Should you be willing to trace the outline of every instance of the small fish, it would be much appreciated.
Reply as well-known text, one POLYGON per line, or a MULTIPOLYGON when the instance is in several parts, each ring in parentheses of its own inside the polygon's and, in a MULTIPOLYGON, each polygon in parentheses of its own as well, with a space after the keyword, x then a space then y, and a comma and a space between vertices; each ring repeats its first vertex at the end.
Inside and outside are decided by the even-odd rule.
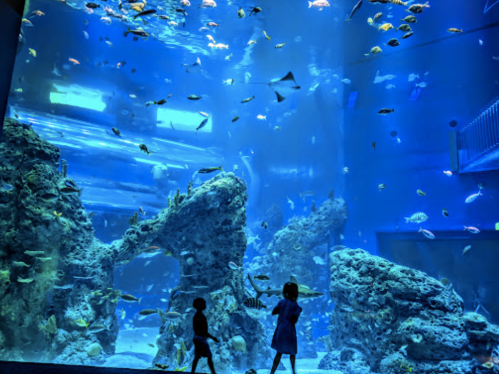
POLYGON ((424 8, 428 8, 430 7, 429 2, 424 3, 426 4, 416 4, 412 5, 405 11, 410 12, 414 14, 418 14, 423 12, 424 8))
POLYGON ((397 28, 394 30, 396 31, 400 30, 404 32, 408 32, 412 31, 411 27, 407 24, 403 24, 401 25, 397 28))
POLYGON ((147 214, 146 213, 143 209, 142 206, 139 206, 139 212, 143 215, 147 214))
POLYGON ((236 266, 238 265, 233 262, 229 262, 228 265, 230 269, 235 270, 237 270, 241 267, 236 266))
POLYGON ((121 312, 121 319, 124 320, 126 316, 126 313, 124 309, 122 309, 121 312))
POLYGON ((485 184, 483 182, 479 182, 481 183, 478 183, 478 187, 480 191, 481 190, 485 188, 485 184))
POLYGON ((443 208, 442 211, 442 215, 445 217, 449 217, 449 214, 447 209, 445 208, 443 208))
POLYGON ((360 0, 352 9, 352 10, 348 19, 345 20, 345 22, 349 22, 352 18, 360 9, 362 5, 363 1, 364 0, 360 0))
POLYGON ((395 47, 400 45, 400 43, 397 38, 393 38, 389 40, 386 44, 387 45, 392 46, 390 47, 395 47))
POLYGON ((227 56, 226 55, 225 60, 230 61, 233 56, 233 54, 231 54, 227 56))
POLYGON ((254 40, 250 40, 247 44, 250 45, 258 43, 257 42, 257 41, 255 38, 254 40))
POLYGON ((347 78, 345 78, 341 80, 342 83, 347 84, 351 84, 351 80, 347 78))
POLYGON ((25 18, 23 18, 22 21, 23 24, 29 27, 33 27, 34 26, 32 22, 29 20, 25 18))
POLYGON ((140 144, 139 147, 140 150, 144 152, 148 155, 152 153, 156 153, 158 152, 149 151, 146 145, 144 144, 140 144))
POLYGON ((376 14, 373 18, 373 22, 375 23, 382 17, 383 13, 380 12, 376 14))
POLYGON ((295 206, 294 202, 290 199, 288 198, 290 197, 287 197, 287 201, 290 205, 291 210, 294 210, 295 206))
POLYGON ((466 246, 463 250, 462 255, 464 256, 472 247, 473 246, 470 245, 466 246))
POLYGON ((401 19, 401 22, 414 23, 418 22, 417 21, 416 17, 413 15, 409 15, 407 16, 403 19, 401 19))
POLYGON ((344 175, 349 173, 349 168, 348 167, 344 167, 342 170, 342 171, 344 175))
POLYGON ((379 184, 378 187, 380 192, 385 189, 386 189, 386 185, 382 183, 383 184, 379 184))
POLYGON ((265 229, 269 228, 268 227, 268 223, 265 221, 263 221, 261 225, 261 227, 263 227, 265 229))
POLYGON ((262 281, 269 281, 270 279, 271 278, 266 275, 262 274, 261 275, 257 275, 252 278, 262 281))
POLYGON ((389 84, 384 88, 388 89, 392 89, 396 88, 396 86, 392 84, 389 84))
POLYGON ((187 98, 190 100, 200 100, 202 97, 201 96, 193 95, 189 95, 187 98))
POLYGON ((385 32, 389 30, 394 28, 394 26, 390 23, 385 23, 379 27, 378 30, 383 30, 385 32))
POLYGON ((274 130, 277 131, 281 130, 281 126, 276 126, 275 125, 274 130))
POLYGON ((478 191, 480 192, 471 195, 466 198, 465 203, 471 203, 477 199, 481 194, 482 196, 481 191, 478 191))
POLYGON ((162 99, 159 101, 153 101, 153 104, 156 105, 165 105, 163 104, 167 103, 166 99, 162 99))
POLYGON ((288 44, 286 42, 285 43, 277 44, 275 47, 275 49, 281 49, 284 45, 288 44))
POLYGON ((373 141, 372 144, 372 149, 375 150, 376 150, 376 141, 373 141))
POLYGON ((461 33, 464 31, 461 29, 453 28, 449 28, 447 31, 451 33, 461 33))
POLYGON ((309 5, 309 9, 312 7, 319 8, 330 7, 330 5, 328 1, 326 0, 316 0, 312 2, 310 1, 308 1, 309 5))
POLYGON ((95 9, 100 7, 101 6, 97 4, 92 2, 88 2, 90 3, 86 3, 85 6, 90 9, 95 9))
POLYGON ((207 45, 211 48, 224 49, 222 48, 228 49, 229 47, 229 45, 226 45, 221 43, 213 44, 215 43, 210 43, 207 45))
POLYGON ((54 211, 55 218, 57 219, 61 217, 62 216, 62 212, 58 213, 56 212, 58 211, 54 211))
POLYGON ((419 189, 418 188, 417 193, 419 196, 426 196, 426 193, 419 189))
POLYGON ((376 46, 372 48, 369 54, 365 54, 365 56, 369 56, 371 54, 377 54, 382 52, 382 49, 378 46, 376 46))
POLYGON ((429 239, 434 239, 436 238, 434 234, 431 232, 427 230, 423 229, 422 230, 421 226, 419 232, 422 232, 426 238, 427 237, 429 239))
POLYGON ((421 223, 425 221, 429 218, 425 213, 421 212, 416 212, 418 213, 414 213, 411 217, 404 217, 407 223, 411 222, 412 223, 421 223))
POLYGON ((18 276, 17 278, 17 282, 22 283, 30 283, 34 281, 34 279, 32 278, 22 278, 18 276))
POLYGON ((235 80, 233 79, 226 79, 228 80, 224 80, 221 82, 225 85, 234 85, 235 80))
POLYGON ((480 230, 478 228, 470 226, 469 227, 465 226, 464 225, 464 230, 462 231, 469 231, 471 233, 476 234, 480 233, 480 230))
POLYGON ((427 83, 425 82, 419 82, 421 83, 416 83, 415 87, 418 88, 423 88, 427 87, 427 83))
POLYGON ((148 343, 148 347, 149 346, 153 348, 156 348, 154 344, 150 343, 148 343))
POLYGON ((259 310, 266 307, 259 299, 255 298, 248 298, 243 304, 247 307, 251 309, 255 309, 259 310))
POLYGON ((30 267, 30 265, 28 265, 25 263, 21 261, 17 262, 19 261, 13 261, 12 264, 13 266, 20 267, 30 267))
POLYGON ((121 137, 121 135, 120 130, 116 127, 112 127, 112 131, 116 136, 121 137))
POLYGON ((24 253, 30 256, 34 257, 42 255, 45 255, 45 252, 43 251, 34 251, 26 250, 28 251, 24 251, 24 253))
POLYGON ((243 9, 242 8, 241 6, 237 12, 239 18, 245 18, 245 13, 243 9))
POLYGON ((380 110, 379 109, 378 114, 383 115, 390 114, 388 113, 393 113, 395 112, 394 108, 390 109, 388 108, 384 108, 380 110))
POLYGON ((233 123, 237 121, 240 117, 239 116, 235 116, 232 120, 231 122, 233 123))
POLYGON ((480 39, 478 41, 480 46, 483 46, 484 42, 480 39))
POLYGON ((109 41, 105 41, 105 42, 108 46, 113 47, 113 44, 109 41))
POLYGON ((244 99, 241 103, 247 103, 251 101, 256 97, 254 96, 252 96, 252 97, 244 99))
POLYGON ((35 50, 31 48, 29 48, 29 54, 33 56, 34 57, 38 56, 37 55, 37 54, 36 50, 35 50))
POLYGON ((69 58, 69 62, 71 62, 75 65, 79 65, 80 63, 80 62, 73 58, 69 58))
POLYGON ((370 26, 374 26, 374 21, 370 16, 367 21, 367 22, 370 26))
POLYGON ((265 37, 269 42, 270 44, 271 38, 271 37, 267 35, 267 34, 265 30, 263 30, 263 33, 265 37))
POLYGON ((218 170, 223 172, 224 171, 222 167, 224 166, 222 165, 218 167, 215 167, 203 168, 198 171, 198 173, 202 174, 206 174, 214 172, 218 170))
POLYGON ((209 114, 205 112, 199 111, 198 113, 202 115, 204 117, 208 118, 209 116, 209 114))
POLYGON ((140 310, 139 315, 144 316, 148 316, 154 314, 158 313, 157 312, 157 310, 149 309, 145 309, 141 311, 140 310))
POLYGON ((260 120, 266 120, 266 116, 261 115, 257 115, 257 119, 260 120))
POLYGON ((402 36, 402 39, 406 39, 410 37, 414 34, 413 31, 409 31, 411 32, 408 32, 402 36))
POLYGON ((165 313, 164 312, 164 316, 168 319, 176 319, 182 317, 182 315, 180 313, 173 311, 165 313))
POLYGON ((82 319, 80 317, 78 320, 77 318, 74 322, 77 326, 81 327, 88 328, 89 324, 82 319))
POLYGON ((124 294, 126 295, 120 295, 120 297, 123 301, 131 303, 136 302, 140 305, 142 298, 137 299, 137 298, 132 295, 128 294, 124 294))
POLYGON ((88 41, 89 37, 88 31, 87 33, 84 29, 83 31, 83 34, 86 40, 87 39, 88 41))

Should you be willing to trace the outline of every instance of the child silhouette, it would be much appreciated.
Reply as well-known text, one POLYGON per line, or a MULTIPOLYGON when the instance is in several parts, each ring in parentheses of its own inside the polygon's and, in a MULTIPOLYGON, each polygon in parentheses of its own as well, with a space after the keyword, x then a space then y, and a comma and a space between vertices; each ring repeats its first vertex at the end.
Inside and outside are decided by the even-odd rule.
POLYGON ((208 333, 208 327, 207 320, 203 312, 206 308, 206 301, 202 298, 196 298, 193 303, 193 308, 197 310, 193 318, 193 326, 194 334, 193 341, 195 349, 195 356, 193 361, 191 374, 194 374, 199 360, 202 357, 208 357, 208 364, 212 374, 216 374, 213 363, 211 350, 207 342, 207 338, 211 338, 218 344, 219 340, 208 333))
POLYGON ((298 284, 287 282, 283 288, 283 293, 284 299, 280 300, 279 302, 272 312, 272 315, 279 314, 277 325, 273 338, 271 347, 278 351, 277 352, 272 367, 271 374, 274 374, 281 360, 282 354, 289 354, 293 373, 295 374, 295 361, 297 350, 297 338, 295 325, 302 310, 296 301, 298 297, 298 284))

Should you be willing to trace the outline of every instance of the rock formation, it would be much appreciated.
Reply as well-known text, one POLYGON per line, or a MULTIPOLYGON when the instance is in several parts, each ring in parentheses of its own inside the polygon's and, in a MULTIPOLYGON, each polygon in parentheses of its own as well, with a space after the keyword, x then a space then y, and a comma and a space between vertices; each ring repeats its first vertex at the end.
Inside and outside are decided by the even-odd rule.
MULTIPOLYGON (((498 354, 499 327, 491 324, 482 315, 472 312, 464 313, 462 299, 449 285, 445 285, 420 271, 397 265, 360 249, 350 249, 344 247, 330 254, 330 268, 331 272, 330 295, 335 307, 330 319, 331 340, 333 349, 359 356, 373 371, 385 374, 415 373, 471 373, 490 372, 485 366, 493 364, 491 357, 498 354)), ((337 369, 341 360, 336 353, 330 353, 323 360, 320 367, 324 369, 337 369)))
POLYGON ((231 173, 218 176, 185 194, 177 193, 170 205, 154 218, 138 222, 134 220, 122 238, 107 246, 95 238, 91 222, 80 200, 77 183, 67 176, 72 172, 63 161, 61 174, 57 171, 60 154, 58 148, 43 140, 27 125, 7 118, 0 148, 1 171, 0 216, 0 358, 5 360, 50 361, 71 364, 101 364, 107 354, 113 354, 118 327, 115 311, 122 292, 113 288, 113 271, 115 266, 129 262, 151 246, 160 247, 180 262, 181 278, 171 297, 168 311, 183 314, 179 319, 168 319, 166 311, 159 311, 163 321, 160 331, 162 335, 158 342, 159 352, 155 361, 167 364, 172 368, 190 365, 192 342, 192 314, 188 311, 195 297, 204 297, 209 305, 206 313, 211 331, 219 336, 221 343, 213 347, 215 363, 220 371, 234 367, 246 367, 247 363, 256 368, 270 366, 271 358, 263 323, 242 305, 246 298, 243 283, 242 263, 246 247, 245 220, 246 184, 231 173), (234 262, 241 269, 230 270, 228 262, 234 262))

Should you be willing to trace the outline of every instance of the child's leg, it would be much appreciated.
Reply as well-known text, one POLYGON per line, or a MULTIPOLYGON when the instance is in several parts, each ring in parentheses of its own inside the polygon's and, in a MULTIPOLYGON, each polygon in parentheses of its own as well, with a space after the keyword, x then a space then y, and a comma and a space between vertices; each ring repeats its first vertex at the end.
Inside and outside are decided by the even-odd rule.
POLYGON ((212 357, 208 357, 208 364, 212 374, 216 374, 214 367, 214 366, 213 362, 212 357))
POLYGON ((195 355, 192 365, 192 368, 191 373, 194 374, 199 360, 200 358, 200 356, 195 355))
POLYGON ((269 374, 274 374, 277 369, 281 359, 282 353, 277 352, 273 362, 273 367, 272 365, 271 373, 269 374))
POLYGON ((290 360, 292 368, 292 370, 293 374, 296 374, 295 369, 295 362, 296 356, 294 355, 290 355, 290 360))

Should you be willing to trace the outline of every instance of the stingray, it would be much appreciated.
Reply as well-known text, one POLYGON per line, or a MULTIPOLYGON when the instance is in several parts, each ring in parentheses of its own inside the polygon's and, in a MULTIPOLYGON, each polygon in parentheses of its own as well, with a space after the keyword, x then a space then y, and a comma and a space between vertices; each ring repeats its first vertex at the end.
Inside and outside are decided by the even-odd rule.
POLYGON ((284 101, 290 95, 300 88, 297 84, 291 71, 286 76, 280 79, 275 79, 268 83, 257 83, 249 82, 249 84, 265 84, 271 87, 275 92, 277 96, 277 101, 280 102, 284 101))
POLYGON ((499 0, 494 1, 492 0, 487 0, 487 2, 484 10, 484 14, 488 12, 493 6, 499 3, 499 0))
POLYGON ((185 64, 180 65, 186 67, 186 72, 189 73, 193 74, 197 74, 202 72, 202 68, 200 59, 198 57, 196 61, 196 62, 191 65, 185 64))

